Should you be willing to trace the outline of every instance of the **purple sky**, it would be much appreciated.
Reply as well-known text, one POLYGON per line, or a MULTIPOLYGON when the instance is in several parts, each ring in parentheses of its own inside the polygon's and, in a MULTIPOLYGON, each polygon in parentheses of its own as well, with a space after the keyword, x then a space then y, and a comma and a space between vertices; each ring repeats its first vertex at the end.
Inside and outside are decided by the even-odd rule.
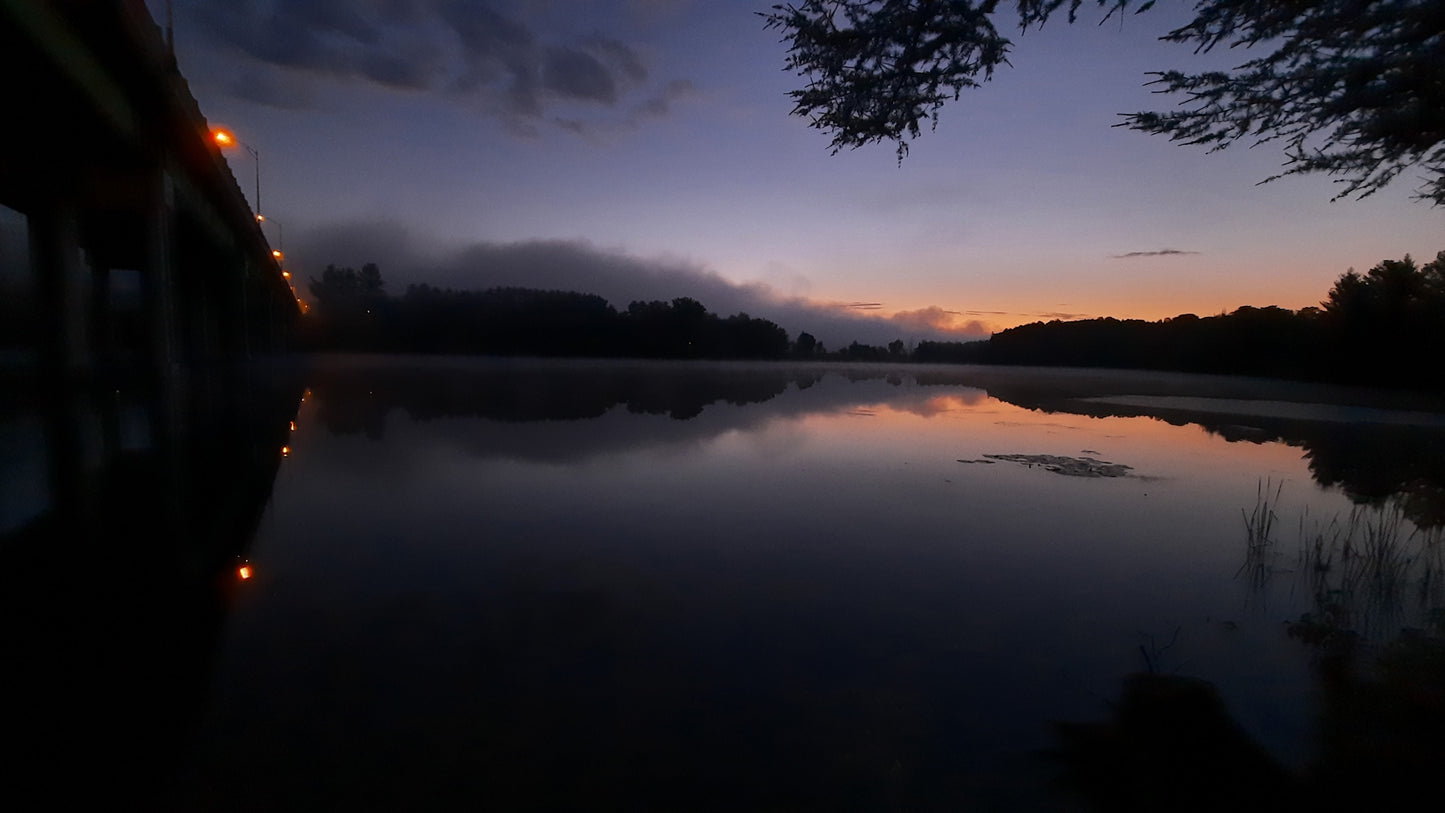
MULTIPOLYGON (((1142 86, 1150 70, 1223 66, 1246 58, 1236 53, 1200 57, 1156 38, 1189 15, 1187 5, 1163 1, 1156 10, 1098 26, 1096 13, 1014 37, 1013 66, 943 111, 937 130, 918 139, 900 167, 890 144, 829 155, 828 137, 791 116, 787 92, 801 81, 782 70, 785 47, 755 14, 770 3, 733 0, 173 0, 178 61, 210 122, 228 127, 260 154, 263 213, 281 225, 289 266, 302 280, 329 264, 378 262, 393 294, 414 282, 475 289, 500 284, 593 291, 623 308, 631 300, 693 295, 717 313, 745 311, 836 342, 972 336, 1036 319, 1098 316, 1153 318, 1274 304, 1294 308, 1317 304, 1340 273, 1408 253, 1426 260, 1445 247, 1445 211, 1410 199, 1417 180, 1408 174, 1370 200, 1333 202, 1328 178, 1290 178, 1259 186, 1256 182, 1278 171, 1283 155, 1268 146, 1212 154, 1114 127, 1118 114, 1171 104, 1142 86)), ((242 188, 252 195, 255 163, 239 149, 229 159, 242 188)))

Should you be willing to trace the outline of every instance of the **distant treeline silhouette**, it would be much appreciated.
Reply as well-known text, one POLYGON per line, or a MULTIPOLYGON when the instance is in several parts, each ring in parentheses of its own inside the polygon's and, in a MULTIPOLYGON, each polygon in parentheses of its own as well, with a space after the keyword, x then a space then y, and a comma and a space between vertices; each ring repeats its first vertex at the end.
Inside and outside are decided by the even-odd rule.
POLYGON ((1377 386, 1445 390, 1445 267, 1444 250, 1431 262, 1418 266, 1411 257, 1384 261, 1362 274, 1351 269, 1339 278, 1320 306, 1294 310, 1278 307, 1241 307, 1230 313, 1203 317, 1187 314, 1155 322, 1109 318, 1031 323, 998 332, 987 340, 968 342, 922 341, 910 348, 900 339, 879 347, 855 342, 831 352, 806 330, 790 343, 787 331, 775 323, 743 314, 720 318, 692 298, 632 303, 620 312, 597 294, 517 288, 460 291, 413 284, 400 298, 386 295, 379 268, 369 263, 359 271, 331 266, 309 285, 315 307, 306 322, 306 344, 313 349, 540 356, 739 359, 798 358, 832 360, 1123 368, 1257 376, 1377 386))
POLYGON ((305 343, 313 349, 505 355, 727 359, 785 358, 790 347, 787 333, 775 323, 742 313, 722 318, 691 298, 631 303, 625 311, 618 311, 606 299, 593 294, 509 287, 477 291, 441 289, 426 285, 410 285, 401 297, 387 296, 378 266, 366 263, 360 271, 330 265, 309 287, 315 304, 306 325, 305 343))
POLYGON ((1352 269, 1341 276, 1320 306, 1300 309, 1242 307, 1230 313, 1206 317, 1189 314, 1154 322, 1108 318, 1031 323, 995 333, 988 341, 968 343, 922 342, 912 351, 912 361, 933 362, 1101 367, 1262 376, 1366 385, 1445 389, 1445 281, 1445 254, 1442 250, 1433 261, 1419 267, 1411 258, 1384 261, 1362 275, 1352 269))

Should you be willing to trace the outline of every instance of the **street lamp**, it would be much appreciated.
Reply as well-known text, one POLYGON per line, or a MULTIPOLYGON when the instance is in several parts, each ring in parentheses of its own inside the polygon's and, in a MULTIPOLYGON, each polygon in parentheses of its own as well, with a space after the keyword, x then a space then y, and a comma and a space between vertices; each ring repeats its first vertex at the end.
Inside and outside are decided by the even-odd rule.
POLYGON ((239 145, 248 151, 253 158, 255 170, 255 210, 259 213, 261 209, 259 171, 259 152, 252 146, 239 140, 233 133, 224 129, 214 129, 212 133, 213 140, 221 149, 228 149, 239 145))
POLYGON ((258 223, 270 223, 276 226, 278 238, 278 248, 284 255, 284 229, 281 223, 272 218, 269 218, 258 213, 255 218, 258 223))
MULTIPOLYGON (((259 227, 269 221, 277 226, 278 248, 271 252, 278 266, 282 266, 284 259, 284 230, 281 223, 261 214, 259 151, 251 145, 241 141, 230 131, 223 128, 216 128, 210 131, 214 142, 220 149, 227 149, 239 146, 247 150, 253 158, 255 174, 255 193, 254 202, 255 220, 259 227)), ((294 296, 295 288, 291 281, 291 274, 283 268, 282 273, 294 296)), ((303 313, 308 309, 304 302, 297 296, 297 302, 303 313)))

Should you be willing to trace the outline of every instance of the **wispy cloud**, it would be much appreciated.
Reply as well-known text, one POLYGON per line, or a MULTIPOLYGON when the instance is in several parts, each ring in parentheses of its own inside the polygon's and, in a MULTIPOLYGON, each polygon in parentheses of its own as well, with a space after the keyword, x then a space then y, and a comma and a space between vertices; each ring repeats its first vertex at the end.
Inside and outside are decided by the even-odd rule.
POLYGON ((959 314, 983 319, 995 324, 1015 324, 1032 321, 1045 320, 1060 320, 1065 321, 1090 318, 1090 314, 1061 311, 1027 312, 988 310, 966 310, 959 314))
POLYGON ((1134 251, 1122 254, 1112 255, 1108 255, 1114 259, 1128 259, 1146 257, 1179 256, 1182 255, 1196 255, 1201 253, 1197 251, 1182 250, 1170 248, 1163 249, 1144 251, 1134 251))

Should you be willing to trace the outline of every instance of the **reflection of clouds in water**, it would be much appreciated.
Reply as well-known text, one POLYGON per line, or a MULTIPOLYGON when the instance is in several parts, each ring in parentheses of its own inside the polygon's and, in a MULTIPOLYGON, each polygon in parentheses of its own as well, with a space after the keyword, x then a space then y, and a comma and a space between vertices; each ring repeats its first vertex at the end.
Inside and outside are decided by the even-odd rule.
MULTIPOLYGON (((489 458, 559 464, 606 458, 641 450, 684 456, 730 432, 772 437, 776 424, 814 415, 840 415, 881 420, 896 413, 928 419, 950 414, 1011 415, 991 422, 994 427, 1062 436, 1100 428, 1091 420, 1069 423, 1047 417, 1073 414, 1082 419, 1147 417, 1175 425, 1195 425, 1228 441, 1279 442, 1305 447, 1313 476, 1323 485, 1337 485, 1356 500, 1378 499, 1406 488, 1419 495, 1445 481, 1445 433, 1428 426, 1322 423, 1277 416, 1257 418, 1260 428, 1248 437, 1221 430, 1230 420, 1172 409, 1154 415, 1142 402, 1106 403, 1075 398, 1082 392, 1105 387, 1118 392, 1161 387, 1158 377, 1120 373, 1068 376, 1054 371, 890 365, 601 362, 470 359, 347 360, 321 366, 314 381, 323 425, 334 433, 352 433, 377 439, 404 423, 408 426, 408 448, 387 450, 397 466, 435 465, 427 456, 489 458)), ((369 453, 358 446, 335 458, 366 465, 369 453)), ((1217 388, 1220 382, 1182 377, 1167 383, 1217 388)), ((1131 435, 1111 431, 1099 437, 1123 441, 1131 435)))
POLYGON ((822 414, 845 414, 873 418, 885 410, 929 416, 940 413, 939 404, 970 404, 988 401, 986 393, 976 388, 944 396, 892 364, 871 367, 593 362, 587 363, 480 360, 407 362, 346 359, 320 369, 314 381, 323 425, 334 433, 361 434, 377 440, 403 422, 409 425, 409 443, 464 450, 471 456, 565 463, 645 448, 690 450, 728 431, 757 432, 778 420, 822 414))
POLYGON ((945 413, 966 409, 971 412, 978 413, 973 407, 990 400, 986 392, 980 389, 966 389, 957 393, 928 397, 924 400, 916 401, 904 401, 887 404, 888 408, 898 412, 902 412, 926 418, 945 413))
POLYGON ((754 457, 764 460, 782 460, 793 457, 808 445, 812 435, 802 427, 801 416, 778 416, 752 431, 738 433, 740 441, 745 444, 754 457))

